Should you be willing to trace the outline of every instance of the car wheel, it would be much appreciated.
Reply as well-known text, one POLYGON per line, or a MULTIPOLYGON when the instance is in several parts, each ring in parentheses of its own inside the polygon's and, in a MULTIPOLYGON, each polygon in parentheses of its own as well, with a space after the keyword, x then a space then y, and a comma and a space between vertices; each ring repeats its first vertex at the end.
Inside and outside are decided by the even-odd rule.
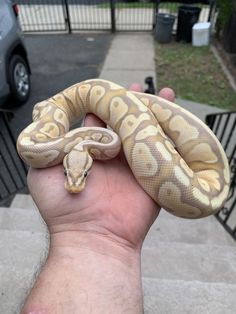
POLYGON ((30 76, 28 67, 26 61, 19 55, 13 55, 13 56, 10 61, 9 66, 9 81, 12 99, 17 103, 15 104, 22 104, 28 100, 30 92, 30 76))

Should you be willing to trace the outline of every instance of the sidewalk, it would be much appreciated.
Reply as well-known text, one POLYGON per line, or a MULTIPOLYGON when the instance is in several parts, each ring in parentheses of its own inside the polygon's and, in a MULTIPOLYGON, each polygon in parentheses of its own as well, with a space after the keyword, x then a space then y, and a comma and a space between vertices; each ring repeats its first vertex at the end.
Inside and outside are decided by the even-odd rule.
MULTIPOLYGON (((155 69, 155 46, 153 35, 150 33, 141 33, 116 33, 113 40, 107 56, 100 74, 100 78, 111 80, 127 88, 131 83, 136 82, 141 84, 145 88, 144 80, 148 76, 152 76, 157 83, 158 78, 156 78, 155 69)), ((190 101, 180 99, 176 99, 176 103, 187 109, 204 121, 207 114, 223 111, 221 109, 203 104, 201 104, 190 101)), ((174 85, 170 87, 174 89, 174 85)))
POLYGON ((116 33, 113 40, 107 56, 104 63, 103 68, 100 74, 100 78, 107 79, 115 82, 127 88, 131 83, 135 82, 144 85, 144 81, 145 77, 150 76, 155 77, 154 47, 153 36, 149 33, 116 33))

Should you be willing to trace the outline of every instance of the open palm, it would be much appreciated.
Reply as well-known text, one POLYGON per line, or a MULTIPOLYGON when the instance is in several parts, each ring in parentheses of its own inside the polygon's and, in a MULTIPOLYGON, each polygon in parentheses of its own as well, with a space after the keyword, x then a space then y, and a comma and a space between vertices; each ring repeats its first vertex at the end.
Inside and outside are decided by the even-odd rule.
MULTIPOLYGON (((62 165, 57 166, 45 169, 30 169, 28 177, 29 188, 38 208, 48 227, 51 234, 60 232, 81 231, 98 234, 123 241, 135 247, 141 247, 142 242, 147 232, 157 216, 160 208, 154 202, 143 190, 137 182, 132 173, 121 151, 117 157, 109 161, 104 162, 98 161, 94 162, 91 173, 87 180, 85 189, 80 194, 70 194, 65 190, 64 185, 65 178, 62 165)), ((90 114, 86 121, 86 126, 95 125, 101 126, 101 122, 90 114)), ((172 98, 164 95, 165 98, 172 98)))

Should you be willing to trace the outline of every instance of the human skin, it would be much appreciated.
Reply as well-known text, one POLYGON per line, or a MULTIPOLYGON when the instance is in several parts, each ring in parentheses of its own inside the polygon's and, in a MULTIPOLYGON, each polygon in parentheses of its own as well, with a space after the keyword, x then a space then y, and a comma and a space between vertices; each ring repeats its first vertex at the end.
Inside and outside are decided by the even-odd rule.
MULTIPOLYGON (((95 161, 83 192, 76 194, 69 194, 64 187, 65 178, 62 165, 55 166, 47 169, 30 169, 28 176, 28 185, 32 196, 40 212, 48 227, 50 235, 50 245, 48 257, 23 307, 21 314, 84 314, 91 313, 102 314, 111 313, 136 314, 143 313, 143 301, 141 281, 141 252, 142 244, 150 227, 157 217, 160 209, 138 184, 121 152, 118 156, 110 161, 95 161)), ((88 115, 85 121, 85 126, 104 126, 102 122, 92 115, 88 115)), ((174 92, 169 89, 164 89, 158 94, 170 101, 174 101, 174 92)))

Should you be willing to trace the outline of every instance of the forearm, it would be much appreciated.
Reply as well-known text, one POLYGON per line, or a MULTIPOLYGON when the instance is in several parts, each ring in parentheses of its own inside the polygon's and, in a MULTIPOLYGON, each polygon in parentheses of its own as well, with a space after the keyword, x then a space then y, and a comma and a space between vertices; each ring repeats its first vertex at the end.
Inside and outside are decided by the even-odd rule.
POLYGON ((57 235, 51 239, 51 244, 49 256, 26 302, 22 314, 32 313, 43 314, 79 314, 94 313, 98 314, 115 313, 123 313, 136 314, 143 313, 143 305, 141 284, 140 263, 140 251, 128 246, 123 243, 119 243, 104 236, 84 235, 80 235, 71 233, 68 235, 57 235))

